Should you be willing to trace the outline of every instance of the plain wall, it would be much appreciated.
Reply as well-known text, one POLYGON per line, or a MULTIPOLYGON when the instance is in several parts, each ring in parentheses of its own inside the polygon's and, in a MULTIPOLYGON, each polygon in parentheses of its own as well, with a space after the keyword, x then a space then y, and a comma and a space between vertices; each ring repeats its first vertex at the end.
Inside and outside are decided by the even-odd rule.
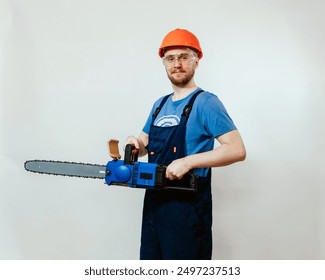
POLYGON ((324 154, 324 123, 325 85, 324 78, 325 20, 323 16, 325 5, 323 1, 294 1, 288 0, 248 1, 170 1, 50 0, 0 0, 0 89, 1 93, 0 208, 0 259, 138 259, 143 195, 145 191, 106 185, 100 180, 69 178, 33 174, 24 171, 23 162, 30 159, 48 159, 105 164, 110 159, 106 150, 106 139, 119 138, 121 151, 126 136, 140 133, 154 100, 172 90, 157 52, 163 36, 177 27, 191 30, 200 39, 204 54, 196 75, 196 81, 199 86, 218 95, 226 107, 241 133, 247 148, 247 158, 245 162, 213 170, 213 215, 214 259, 325 259, 324 154))

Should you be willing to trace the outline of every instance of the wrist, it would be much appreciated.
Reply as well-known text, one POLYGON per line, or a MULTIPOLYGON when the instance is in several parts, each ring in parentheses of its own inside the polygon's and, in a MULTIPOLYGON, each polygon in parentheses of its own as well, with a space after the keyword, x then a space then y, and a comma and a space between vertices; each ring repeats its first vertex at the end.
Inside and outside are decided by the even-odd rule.
POLYGON ((184 164, 185 167, 189 170, 194 169, 195 167, 195 161, 193 159, 193 155, 189 155, 183 158, 184 164))

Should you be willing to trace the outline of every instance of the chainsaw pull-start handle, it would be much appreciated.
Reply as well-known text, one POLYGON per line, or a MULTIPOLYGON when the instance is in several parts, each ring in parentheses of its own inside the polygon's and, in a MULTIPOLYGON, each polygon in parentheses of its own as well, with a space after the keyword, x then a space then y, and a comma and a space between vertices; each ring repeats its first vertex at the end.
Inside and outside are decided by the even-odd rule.
POLYGON ((132 164, 133 165, 138 159, 138 151, 133 144, 127 144, 125 148, 124 163, 124 164, 128 164, 128 165, 132 164))

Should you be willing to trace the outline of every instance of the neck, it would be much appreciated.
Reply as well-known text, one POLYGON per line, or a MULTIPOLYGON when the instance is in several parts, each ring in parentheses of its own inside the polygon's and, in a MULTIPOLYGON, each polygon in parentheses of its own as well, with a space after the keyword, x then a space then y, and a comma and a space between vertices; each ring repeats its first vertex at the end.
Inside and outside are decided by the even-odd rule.
POLYGON ((184 98, 194 91, 197 87, 195 83, 193 81, 192 83, 188 83, 187 85, 180 87, 172 84, 172 87, 174 91, 174 94, 172 98, 173 101, 176 101, 184 98))

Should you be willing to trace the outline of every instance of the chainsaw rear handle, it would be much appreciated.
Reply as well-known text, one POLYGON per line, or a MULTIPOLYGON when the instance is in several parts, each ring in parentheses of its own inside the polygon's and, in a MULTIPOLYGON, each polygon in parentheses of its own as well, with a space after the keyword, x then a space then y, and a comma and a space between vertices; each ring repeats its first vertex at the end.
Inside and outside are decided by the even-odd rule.
POLYGON ((191 170, 182 177, 182 179, 178 180, 170 180, 165 177, 167 167, 162 165, 158 165, 156 171, 156 187, 158 188, 176 190, 183 190, 196 191, 198 186, 198 176, 191 170))

